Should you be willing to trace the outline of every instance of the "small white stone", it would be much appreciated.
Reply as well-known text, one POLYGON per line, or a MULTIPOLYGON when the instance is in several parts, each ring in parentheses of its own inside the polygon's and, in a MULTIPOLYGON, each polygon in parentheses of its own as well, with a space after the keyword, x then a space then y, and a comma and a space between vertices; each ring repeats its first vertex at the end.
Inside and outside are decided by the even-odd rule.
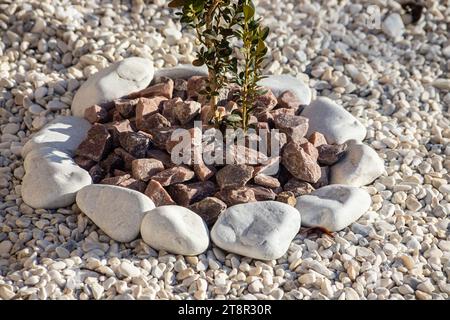
POLYGON ((120 264, 119 269, 120 273, 126 277, 131 277, 129 278, 138 277, 141 273, 140 269, 136 267, 131 263, 127 261, 124 261, 120 264))
POLYGON ((94 299, 99 300, 100 300, 104 292, 104 290, 103 286, 102 286, 96 282, 94 282, 90 285, 93 295, 94 299))
POLYGON ((47 109, 51 111, 56 111, 68 108, 70 107, 61 101, 57 100, 51 100, 51 102, 50 100, 46 106, 47 109))
POLYGON ((17 133, 20 129, 20 128, 19 124, 15 123, 9 123, 3 127, 2 132, 4 134, 11 134, 13 135, 17 133))
POLYGON ((395 39, 402 37, 405 30, 405 27, 402 20, 401 16, 397 13, 393 13, 386 17, 385 19, 382 23, 382 29, 385 34, 395 39))
POLYGON ((303 285, 310 285, 316 282, 316 274, 314 273, 308 273, 301 275, 298 279, 299 283, 303 285))

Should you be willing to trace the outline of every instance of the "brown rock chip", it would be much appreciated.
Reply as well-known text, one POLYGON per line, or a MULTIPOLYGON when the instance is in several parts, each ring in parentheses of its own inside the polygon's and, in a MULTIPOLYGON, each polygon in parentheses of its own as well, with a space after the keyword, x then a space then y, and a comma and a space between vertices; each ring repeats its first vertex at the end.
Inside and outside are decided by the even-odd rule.
POLYGON ((296 197, 308 194, 314 191, 315 189, 312 185, 306 182, 298 180, 299 179, 293 178, 286 183, 283 187, 284 190, 287 191, 293 192, 296 197))
POLYGON ((103 170, 107 173, 113 172, 115 169, 119 169, 123 168, 124 164, 123 160, 120 156, 115 153, 110 153, 106 158, 99 163, 103 170))
POLYGON ((269 88, 264 88, 261 89, 266 91, 265 92, 265 93, 257 96, 254 102, 255 112, 255 114, 264 111, 269 111, 273 109, 277 104, 278 102, 276 97, 269 88))
POLYGON ((171 139, 173 132, 179 127, 171 126, 173 127, 156 128, 152 129, 151 132, 153 139, 152 141, 154 145, 160 149, 165 149, 166 147, 167 142, 171 139))
POLYGON ((78 147, 76 151, 76 155, 85 157, 94 161, 99 162, 110 150, 112 146, 112 139, 110 134, 104 125, 95 123, 89 130, 85 139, 78 147))
POLYGON ((129 118, 134 117, 136 113, 136 109, 139 99, 117 99, 114 101, 116 109, 120 115, 124 118, 129 118))
POLYGON ((132 177, 128 174, 127 174, 120 176, 116 176, 105 178, 100 181, 100 184, 104 184, 120 186, 120 184, 131 178, 132 177))
POLYGON ((193 76, 187 80, 187 94, 188 98, 196 98, 199 96, 199 92, 204 89, 207 82, 208 78, 203 76, 193 76))
POLYGON ((313 132, 308 139, 316 148, 321 145, 326 144, 327 144, 327 142, 325 136, 319 132, 313 132))
POLYGON ((179 124, 177 117, 175 112, 176 104, 183 101, 183 100, 178 97, 176 98, 170 99, 163 102, 162 105, 161 109, 161 114, 172 124, 179 124))
POLYGON ((176 204, 171 197, 167 191, 163 188, 159 182, 152 180, 151 179, 147 186, 144 193, 154 202, 155 206, 172 205, 176 204))
POLYGON ((223 201, 215 197, 207 197, 200 201, 193 204, 189 206, 189 209, 193 211, 202 217, 202 219, 206 222, 208 226, 212 226, 216 221, 218 217, 222 212, 226 210, 227 206, 223 201))
POLYGON ((102 123, 107 122, 109 117, 108 110, 105 108, 99 105, 93 105, 85 110, 84 117, 86 119, 91 123, 102 123))
POLYGON ((276 196, 276 193, 271 189, 260 186, 254 185, 249 185, 248 188, 252 190, 254 192, 255 198, 258 201, 268 201, 275 200, 276 196))
POLYGON ((231 188, 238 188, 242 187, 252 178, 254 169, 250 166, 240 164, 227 165, 218 171, 216 175, 216 179, 220 189, 231 188))
POLYGON ((114 153, 121 157, 123 161, 124 165, 124 169, 130 171, 131 169, 131 165, 133 160, 135 160, 135 157, 122 148, 116 148, 115 150, 114 148, 114 153))
POLYGON ((254 191, 252 189, 245 187, 241 188, 235 189, 228 189, 220 190, 222 191, 216 193, 215 196, 223 201, 228 205, 226 206, 232 206, 238 204, 251 202, 255 202, 256 200, 254 191))
POLYGON ((127 98, 131 99, 143 97, 148 98, 150 98, 158 96, 164 97, 168 99, 172 98, 174 88, 174 84, 173 80, 169 78, 165 78, 166 81, 153 85, 137 92, 130 94, 127 98))
POLYGON ((164 151, 157 149, 151 149, 147 151, 147 157, 150 158, 158 160, 162 162, 165 168, 170 168, 176 166, 176 165, 172 163, 171 156, 170 154, 164 151))
POLYGON ((150 142, 150 138, 147 136, 139 132, 138 133, 134 132, 121 132, 119 135, 119 141, 122 148, 124 149, 134 157, 137 158, 145 158, 150 142))
POLYGON ((167 186, 187 181, 194 177, 194 172, 186 167, 182 166, 178 166, 168 169, 164 170, 154 175, 152 179, 158 182, 163 186, 167 186))
POLYGON ((114 146, 118 146, 120 144, 119 139, 119 134, 122 132, 133 132, 133 128, 132 128, 130 120, 126 119, 125 120, 115 121, 111 123, 105 124, 107 128, 113 139, 113 144, 114 146))
MULTIPOLYGON (((202 156, 200 152, 197 152, 196 163, 193 164, 193 168, 196 175, 199 180, 204 181, 208 180, 209 179, 215 175, 217 171, 215 167, 212 165, 206 165, 203 160, 202 156)), ((196 152, 194 149, 194 153, 196 152)))
POLYGON ((96 163, 96 162, 91 159, 81 156, 75 156, 74 159, 74 161, 77 165, 86 170, 88 170, 93 167, 96 163))
POLYGON ((316 162, 319 156, 319 153, 317 149, 315 148, 313 144, 309 142, 307 142, 300 144, 300 145, 306 153, 312 157, 316 162))
POLYGON ((199 113, 201 109, 201 104, 195 101, 191 101, 187 100, 189 101, 181 101, 176 103, 174 112, 175 112, 176 117, 181 124, 183 125, 188 123, 194 119, 199 113))
POLYGON ((280 183, 279 180, 273 177, 262 174, 259 174, 254 177, 254 183, 261 186, 271 188, 275 188, 280 187, 280 183))
POLYGON ((105 184, 118 186, 130 189, 141 192, 143 193, 146 187, 146 183, 142 181, 137 180, 131 177, 130 176, 129 174, 125 174, 125 175, 106 178, 102 180, 101 180, 100 184, 105 184))
POLYGON ((133 178, 129 178, 121 183, 119 186, 134 190, 139 192, 144 193, 145 190, 147 185, 145 182, 138 180, 137 180, 133 178))
POLYGON ((171 124, 169 120, 159 113, 156 113, 149 116, 149 117, 144 120, 144 122, 141 127, 145 129, 144 131, 149 132, 150 132, 154 129, 164 128, 171 127, 171 124))
POLYGON ((321 175, 321 170, 315 159, 305 152, 303 148, 297 143, 291 141, 283 148, 282 157, 282 163, 294 177, 304 181, 314 183, 318 181, 321 175))
POLYGON ((292 91, 288 90, 284 92, 283 92, 278 99, 278 104, 283 108, 288 108, 296 110, 300 107, 301 104, 299 99, 297 97, 292 91))
POLYGON ((198 182, 187 184, 179 184, 171 185, 168 189, 169 193, 178 205, 187 206, 193 203, 200 201, 205 198, 213 195, 216 190, 215 184, 210 181, 204 182, 198 182))
POLYGON ((284 113, 280 113, 274 117, 274 123, 275 127, 288 136, 293 141, 297 142, 306 135, 309 127, 309 121, 306 117, 292 115, 284 113))
POLYGON ((345 150, 347 149, 347 145, 345 143, 343 144, 335 145, 331 145, 325 144, 321 145, 317 148, 319 153, 318 160, 320 164, 327 165, 332 165, 340 160, 345 154, 345 150))
POLYGON ((147 127, 146 120, 151 116, 159 112, 161 106, 163 102, 168 99, 164 97, 158 96, 151 98, 139 98, 136 109, 136 125, 137 129, 148 132, 151 128, 147 127))
POLYGON ((132 175, 135 179, 144 181, 148 181, 154 175, 159 172, 164 170, 164 166, 162 162, 158 160, 154 159, 137 159, 132 161, 132 175))

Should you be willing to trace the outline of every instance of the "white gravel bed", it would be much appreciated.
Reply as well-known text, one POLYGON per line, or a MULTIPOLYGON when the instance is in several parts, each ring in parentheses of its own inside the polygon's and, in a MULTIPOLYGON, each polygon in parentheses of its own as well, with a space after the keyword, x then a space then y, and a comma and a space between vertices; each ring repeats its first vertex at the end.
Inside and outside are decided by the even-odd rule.
POLYGON ((262 262, 226 253, 215 247, 196 257, 184 257, 153 250, 140 239, 124 245, 113 241, 95 226, 76 206, 51 210, 33 209, 23 203, 21 196, 21 183, 24 172, 21 151, 30 134, 37 131, 59 114, 69 115, 72 98, 80 84, 90 75, 113 62, 129 56, 139 56, 153 60, 156 68, 192 62, 194 47, 193 36, 182 30, 163 0, 143 1, 73 1, 3 0, 0 6, 0 299, 408 299, 448 299, 450 294, 450 248, 449 225, 450 203, 450 42, 449 38, 450 8, 444 1, 427 1, 422 18, 417 24, 410 24, 398 2, 390 0, 370 1, 380 9, 381 25, 367 24, 367 1, 260 0, 257 11, 272 29, 268 39, 270 51, 265 74, 295 74, 312 88, 314 96, 330 97, 360 119, 367 130, 366 142, 374 148, 385 163, 386 173, 365 188, 373 198, 370 210, 357 221, 334 236, 299 233, 291 244, 286 255, 277 260, 262 262))

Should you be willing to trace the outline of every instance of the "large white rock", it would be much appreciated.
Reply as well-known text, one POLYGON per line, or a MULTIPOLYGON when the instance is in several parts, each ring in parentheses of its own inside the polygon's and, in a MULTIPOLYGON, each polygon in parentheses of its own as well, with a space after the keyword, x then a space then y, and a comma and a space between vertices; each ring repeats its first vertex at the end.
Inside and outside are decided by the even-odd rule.
POLYGON ((24 168, 27 173, 23 176, 21 191, 23 201, 28 205, 34 208, 40 208, 49 209, 65 207, 70 205, 74 202, 77 191, 93 182, 88 172, 77 165, 68 154, 52 148, 46 147, 36 149, 28 153, 24 163, 24 168))
POLYGON ((271 201, 256 202, 236 205, 229 208, 221 214, 211 231, 211 239, 217 246, 225 250, 245 256, 257 259, 266 260, 278 259, 286 253, 292 240, 299 231, 301 220, 298 210, 284 203, 271 201))
POLYGON ((405 27, 401 16, 397 13, 393 13, 388 16, 385 19, 382 24, 382 31, 391 38, 398 39, 402 37, 404 32, 405 32, 405 27))
POLYGON ((101 70, 90 77, 85 81, 74 96, 71 108, 73 116, 83 117, 85 109, 93 105, 110 101, 124 96, 136 91, 142 90, 148 86, 153 79, 154 71, 153 62, 147 59, 138 57, 131 57, 115 63, 101 70))
POLYGON ((159 250, 164 250, 175 254, 188 255, 197 255, 203 253, 209 247, 209 234, 207 226, 201 217, 187 208, 175 205, 167 205, 158 207, 148 212, 143 219, 141 227, 141 234, 144 241, 153 248, 159 250))
POLYGON ((332 231, 338 231, 346 227, 361 217, 369 208, 371 204, 371 197, 365 190, 355 187, 343 185, 329 185, 316 190, 310 194, 297 197, 297 202, 296 207, 299 211, 302 217, 302 225, 308 227, 322 227, 332 231))
POLYGON ((309 124, 308 135, 312 134, 315 130, 321 133, 326 137, 328 144, 340 144, 345 142, 350 139, 354 139, 361 142, 366 136, 366 128, 351 114, 343 108, 328 98, 324 97, 320 97, 312 102, 310 105, 305 108, 301 115, 309 119, 309 124))
POLYGON ((38 148, 49 147, 68 153, 69 155, 73 155, 78 146, 85 138, 88 130, 90 129, 91 125, 88 121, 82 118, 70 116, 59 116, 30 138, 24 146, 22 150, 22 157, 24 157, 31 151, 38 148))
POLYGON ((187 79, 193 76, 208 76, 208 70, 206 66, 197 67, 190 64, 181 64, 174 67, 164 68, 156 70, 154 76, 154 80, 158 82, 161 77, 167 77, 173 79, 187 79))
POLYGON ((344 184, 358 187, 369 184, 381 175, 385 171, 384 162, 378 155, 376 151, 367 145, 358 142, 354 140, 347 141, 348 146, 344 157, 330 168, 330 184, 344 184))
POLYGON ((128 242, 134 240, 139 234, 141 224, 146 212, 153 209, 155 206, 152 200, 143 194, 137 191, 117 186, 97 184, 92 184, 81 189, 76 196, 76 202, 81 211, 87 215, 94 223, 110 237, 115 240, 121 242, 128 242))
POLYGON ((292 91, 297 97, 302 105, 309 105, 311 101, 311 91, 309 87, 301 80, 293 77, 289 75, 271 75, 263 79, 258 82, 259 86, 264 86, 270 88, 276 97, 280 96, 284 92, 288 90, 292 91))

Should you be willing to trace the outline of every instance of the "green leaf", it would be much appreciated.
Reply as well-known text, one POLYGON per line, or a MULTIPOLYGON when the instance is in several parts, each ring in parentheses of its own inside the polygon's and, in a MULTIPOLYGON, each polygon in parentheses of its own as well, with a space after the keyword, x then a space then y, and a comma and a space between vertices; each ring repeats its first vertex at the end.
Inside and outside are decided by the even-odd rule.
POLYGON ((249 5, 244 5, 243 10, 245 22, 248 22, 254 15, 255 11, 254 7, 253 7, 249 5))
POLYGON ((200 12, 204 9, 205 1, 203 0, 194 0, 193 3, 193 7, 194 11, 198 13, 199 12, 200 12))
POLYGON ((260 38, 261 40, 265 40, 266 39, 268 35, 270 30, 269 27, 264 27, 260 32, 260 38))
POLYGON ((179 7, 184 6, 187 1, 188 0, 172 0, 168 5, 168 7, 172 8, 176 8, 179 7))

